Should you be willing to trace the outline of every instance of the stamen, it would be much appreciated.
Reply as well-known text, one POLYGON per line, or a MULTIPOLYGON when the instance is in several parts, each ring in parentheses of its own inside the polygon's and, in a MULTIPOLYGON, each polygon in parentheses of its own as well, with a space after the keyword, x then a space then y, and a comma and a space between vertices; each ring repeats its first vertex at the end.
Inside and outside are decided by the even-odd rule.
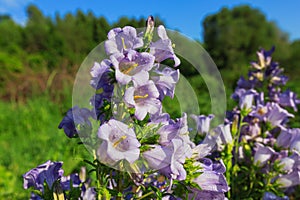
POLYGON ((120 70, 122 73, 127 74, 129 73, 138 66, 138 64, 133 62, 128 62, 130 63, 121 63, 120 70))
POLYGON ((113 144, 114 149, 115 148, 123 141, 128 137, 126 135, 122 135, 124 136, 121 136, 121 138, 113 144))
POLYGON ((144 99, 148 97, 150 95, 146 94, 144 96, 136 95, 134 95, 134 100, 140 99, 144 99))
POLYGON ((123 37, 121 37, 123 47, 126 51, 127 48, 125 44, 125 41, 123 37))

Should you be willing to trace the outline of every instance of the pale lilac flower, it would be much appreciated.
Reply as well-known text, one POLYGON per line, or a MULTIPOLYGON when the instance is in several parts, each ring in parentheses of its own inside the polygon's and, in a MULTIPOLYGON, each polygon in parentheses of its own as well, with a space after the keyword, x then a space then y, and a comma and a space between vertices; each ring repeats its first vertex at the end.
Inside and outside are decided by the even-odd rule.
POLYGON ((286 188, 291 187, 297 185, 299 185, 300 183, 300 171, 293 171, 292 173, 280 176, 276 181, 282 186, 280 187, 286 188))
POLYGON ((243 111, 243 109, 247 110, 251 109, 254 100, 256 95, 257 95, 257 92, 254 90, 247 90, 249 91, 245 91, 239 98, 239 105, 240 109, 242 109, 243 111))
POLYGON ((135 87, 130 87, 126 89, 124 96, 124 100, 127 105, 127 106, 136 108, 135 109, 135 117, 140 120, 142 120, 146 117, 147 113, 154 114, 158 113, 161 109, 161 103, 158 98, 159 97, 159 93, 153 81, 149 81, 142 85, 135 85, 135 87))
POLYGON ((287 90, 284 92, 279 94, 278 96, 279 102, 278 102, 281 106, 288 107, 292 107, 296 113, 297 111, 297 104, 299 104, 300 102, 295 93, 289 90, 287 90))
POLYGON ((46 182, 50 190, 55 181, 56 181, 62 177, 64 171, 61 168, 63 163, 61 162, 53 162, 49 160, 43 164, 40 165, 35 168, 32 169, 23 175, 24 182, 23 186, 25 190, 31 187, 42 192, 44 192, 44 182, 46 182))
POLYGON ((98 133, 98 137, 103 140, 98 151, 98 155, 100 158, 100 160, 105 162, 107 160, 117 162, 124 159, 131 163, 135 162, 139 158, 140 152, 139 148, 140 144, 136 137, 134 130, 130 128, 125 124, 117 120, 111 119, 106 123, 100 126, 98 133))
POLYGON ((157 69, 153 71, 158 75, 152 75, 151 78, 153 80, 159 91, 160 95, 159 99, 161 100, 165 97, 163 96, 169 96, 172 98, 174 97, 175 87, 175 86, 179 79, 179 70, 175 70, 171 68, 167 67, 166 67, 162 69, 163 70, 157 69))
POLYGON ((262 166, 266 164, 276 153, 271 147, 262 145, 263 144, 257 143, 256 144, 256 149, 254 157, 254 163, 260 165, 258 166, 262 166))
POLYGON ((137 36, 137 34, 136 29, 130 26, 126 26, 123 28, 115 28, 110 31, 109 30, 108 36, 107 34, 108 39, 105 43, 105 49, 107 54, 122 53, 131 49, 135 49, 139 48, 143 46, 143 40, 142 38, 137 36))
POLYGON ((176 121, 172 121, 170 120, 168 124, 163 125, 157 132, 160 136, 159 140, 159 144, 166 146, 167 145, 175 138, 181 138, 184 142, 188 144, 193 148, 195 145, 190 139, 188 130, 187 117, 186 113, 183 113, 183 115, 181 118, 177 118, 176 121))
POLYGON ((97 193, 94 187, 89 187, 89 188, 82 192, 81 195, 82 200, 94 200, 98 199, 95 197, 97 197, 97 193))
POLYGON ((191 117, 192 118, 194 119, 197 125, 197 130, 199 134, 203 135, 208 133, 210 129, 210 123, 211 121, 214 117, 215 116, 211 114, 207 116, 203 115, 196 115, 192 114, 191 117))
POLYGON ((300 129, 288 129, 282 128, 280 133, 278 137, 277 138, 277 142, 278 146, 286 148, 290 147, 292 140, 293 136, 298 133, 300 133, 300 129))
POLYGON ((274 103, 270 103, 268 104, 267 105, 268 111, 266 115, 266 121, 271 122, 272 125, 275 126, 279 126, 283 124, 287 121, 288 117, 294 117, 294 115, 290 113, 286 110, 280 107, 278 104, 274 103))
POLYGON ((210 159, 206 158, 202 158, 199 162, 195 162, 196 167, 197 165, 201 167, 202 168, 198 171, 203 173, 193 180, 193 182, 197 183, 202 190, 204 191, 219 192, 223 193, 228 191, 229 189, 228 185, 225 178, 223 174, 226 170, 225 166, 222 160, 218 163, 213 163, 210 159))
POLYGON ((90 82, 91 86, 98 90, 98 89, 103 88, 104 91, 109 91, 113 90, 113 85, 111 79, 109 75, 111 72, 110 68, 112 65, 111 61, 107 59, 106 59, 101 62, 102 63, 95 62, 93 67, 92 68, 90 73, 92 77, 91 81, 90 82))
POLYGON ((129 52, 121 53, 117 53, 113 54, 110 58, 113 65, 115 69, 115 73, 116 79, 120 84, 128 84, 131 80, 135 80, 136 82, 143 83, 149 79, 149 75, 148 71, 153 67, 154 61, 155 58, 150 54, 145 52, 140 53, 136 51, 132 50, 127 51, 129 52))
POLYGON ((290 144, 290 148, 291 150, 295 150, 299 152, 300 152, 300 129, 292 129, 294 130, 292 136, 290 144))
POLYGON ((174 65, 175 67, 179 65, 180 65, 180 61, 178 57, 175 54, 173 49, 171 40, 168 37, 165 29, 164 26, 160 25, 157 29, 158 36, 161 38, 157 41, 150 44, 150 54, 151 54, 155 56, 155 60, 160 63, 161 62, 167 59, 171 59, 174 60, 174 65))
POLYGON ((154 170, 158 170, 163 174, 169 178, 173 178, 179 180, 184 180, 186 177, 186 172, 183 166, 184 163, 186 158, 190 158, 192 156, 192 152, 191 147, 187 144, 181 139, 173 139, 169 145, 164 147, 157 145, 153 146, 156 147, 152 149, 143 153, 143 155, 147 162, 150 168, 154 170))
POLYGON ((204 190, 200 190, 195 188, 189 188, 189 191, 191 191, 188 196, 188 199, 203 200, 224 200, 226 199, 224 193, 225 192, 217 192, 204 190))
POLYGON ((220 125, 214 130, 218 132, 219 132, 219 137, 217 138, 217 142, 218 146, 225 145, 231 143, 232 143, 233 139, 232 138, 231 130, 229 129, 231 129, 231 125, 229 124, 225 124, 227 125, 220 125))

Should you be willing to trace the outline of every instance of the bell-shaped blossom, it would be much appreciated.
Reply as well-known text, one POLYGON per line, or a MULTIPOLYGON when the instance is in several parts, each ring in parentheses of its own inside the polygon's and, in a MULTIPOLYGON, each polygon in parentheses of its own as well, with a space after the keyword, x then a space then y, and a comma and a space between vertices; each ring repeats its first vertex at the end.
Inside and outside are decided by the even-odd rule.
POLYGON ((220 133, 219 132, 219 137, 217 138, 217 142, 218 146, 225 145, 231 143, 232 143, 233 139, 232 138, 231 130, 229 129, 231 129, 231 125, 229 124, 225 124, 227 125, 219 125, 215 130, 215 131, 219 131, 220 133))
POLYGON ((262 145, 263 144, 257 143, 256 144, 256 149, 254 157, 254 163, 260 165, 258 166, 262 166, 266 164, 276 153, 271 147, 262 145))
POLYGON ((201 166, 201 170, 198 171, 203 172, 196 178, 192 181, 198 184, 202 190, 206 191, 217 192, 221 192, 223 193, 228 191, 229 189, 228 185, 225 178, 223 174, 226 170, 224 163, 223 163, 221 159, 220 163, 213 163, 210 159, 206 158, 200 160, 200 162, 196 162, 195 165, 197 165, 201 166))
POLYGON ((108 113, 103 113, 104 106, 105 101, 107 102, 111 102, 112 97, 113 93, 113 91, 106 91, 108 92, 104 92, 97 94, 95 94, 90 100, 90 104, 93 106, 93 110, 92 110, 95 114, 93 115, 97 116, 97 119, 100 120, 101 124, 106 120, 106 114, 108 113))
POLYGON ((102 63, 95 62, 93 67, 92 68, 90 73, 92 77, 90 83, 92 87, 98 90, 98 89, 102 88, 104 92, 112 91, 113 89, 113 85, 110 79, 109 73, 111 73, 111 71, 110 69, 112 65, 111 61, 107 59, 104 60, 100 62, 102 63))
POLYGON ((280 133, 278 137, 277 138, 277 145, 281 147, 288 148, 290 147, 292 140, 293 136, 299 132, 300 134, 300 129, 287 129, 283 128, 280 133))
POLYGON ((249 91, 244 91, 246 92, 242 94, 239 99, 239 105, 240 109, 244 110, 243 109, 247 110, 251 109, 254 100, 256 95, 257 95, 257 92, 254 90, 247 90, 249 91))
MULTIPOLYGON (((98 155, 101 161, 105 162, 108 161, 113 161, 114 163, 124 159, 131 163, 135 162, 139 158, 140 152, 139 148, 141 144, 139 142, 136 137, 134 130, 122 122, 112 119, 102 125, 101 125, 98 131, 98 137, 103 140, 98 151, 98 155)), ((112 162, 107 164, 113 164, 112 162)))
POLYGON ((158 113, 161 109, 161 103, 159 99, 158 100, 159 94, 159 93, 153 81, 148 81, 144 84, 140 85, 135 84, 135 86, 133 87, 129 87, 125 92, 124 96, 124 100, 127 105, 127 106, 136 108, 135 109, 135 117, 140 120, 142 120, 146 117, 147 113, 154 114, 158 113))
POLYGON ((300 101, 297 97, 295 93, 289 90, 286 90, 286 91, 279 94, 278 96, 279 102, 278 102, 281 106, 286 107, 292 107, 296 113, 297 111, 297 105, 298 103, 299 105, 300 101))
POLYGON ((106 52, 108 55, 116 53, 123 53, 126 51, 139 48, 143 46, 143 40, 142 38, 137 36, 137 34, 136 29, 130 26, 126 26, 123 28, 115 28, 110 31, 109 30, 108 36, 107 34, 108 39, 104 44, 106 52))
POLYGON ((292 129, 294 130, 293 133, 290 144, 290 148, 291 150, 295 150, 299 152, 300 152, 300 129, 292 129))
POLYGON ((161 173, 169 178, 173 178, 179 180, 184 180, 186 177, 186 172, 183 166, 184 163, 186 158, 190 158, 192 156, 192 152, 191 147, 182 140, 182 139, 177 138, 172 140, 170 144, 166 146, 163 146, 155 145, 153 149, 150 150, 143 153, 143 155, 147 162, 150 168, 154 170, 159 170, 160 172, 161 173))
POLYGON ((115 73, 116 79, 119 83, 123 85, 128 84, 131 80, 135 80, 137 82, 142 83, 148 80, 149 79, 149 75, 148 71, 153 67, 154 61, 154 56, 148 53, 144 52, 140 53, 136 51, 132 50, 130 50, 124 53, 116 53, 111 56, 110 57, 112 63, 115 69, 115 73))
POLYGON ((262 200, 289 200, 289 198, 287 196, 281 197, 275 195, 274 193, 270 192, 265 192, 263 196, 262 200))
POLYGON ((35 168, 32 169, 23 175, 24 182, 23 186, 25 190, 31 187, 42 192, 44 191, 44 182, 46 182, 50 190, 55 181, 56 181, 62 177, 64 171, 61 168, 63 163, 61 162, 53 162, 49 160, 43 164, 40 165, 35 168))
POLYGON ((196 188, 189 188, 190 194, 189 192, 188 199, 203 200, 225 200, 226 198, 224 192, 218 192, 203 190, 202 189, 200 190, 196 188))
POLYGON ((167 145, 175 138, 181 138, 185 143, 189 144, 192 148, 195 146, 193 142, 190 139, 188 130, 187 117, 186 113, 183 113, 183 115, 181 118, 177 118, 175 121, 171 120, 173 121, 170 120, 168 124, 163 125, 157 132, 160 136, 159 140, 159 144, 166 146, 167 145))
POLYGON ((80 108, 77 106, 74 107, 68 110, 66 116, 63 118, 58 127, 60 129, 64 129, 65 134, 70 138, 74 137, 75 136, 79 133, 80 129, 79 131, 78 125, 87 125, 91 127, 92 126, 90 120, 89 122, 89 118, 94 116, 91 111, 85 108, 80 108))
POLYGON ((279 183, 281 187, 286 188, 291 187, 297 185, 299 185, 300 183, 300 171, 294 171, 291 173, 280 176, 277 180, 276 179, 277 183, 279 183))
POLYGON ((161 100, 165 97, 163 96, 169 96, 172 98, 174 97, 175 87, 175 86, 179 79, 179 74, 180 76, 179 70, 175 70, 171 68, 167 67, 166 67, 162 69, 163 70, 157 69, 153 71, 158 75, 152 75, 151 78, 154 82, 159 91, 160 95, 159 99, 161 100))
POLYGON ((266 116, 266 121, 270 121, 273 126, 279 126, 283 124, 287 121, 288 117, 294 117, 294 115, 290 113, 286 110, 280 107, 278 104, 274 103, 271 103, 267 105, 268 109, 268 112, 266 116))
POLYGON ((94 187, 90 187, 87 189, 83 192, 82 192, 81 196, 82 200, 96 200, 97 198, 97 193, 95 188, 94 187))
POLYGON ((213 118, 214 118, 214 115, 211 114, 207 116, 203 115, 196 115, 192 114, 191 117, 192 118, 195 120, 197 126, 197 130, 199 134, 203 135, 208 133, 210 129, 210 123, 213 118))
POLYGON ((155 61, 160 63, 161 62, 167 59, 171 59, 174 60, 174 65, 175 67, 179 65, 180 65, 180 60, 175 54, 173 49, 171 40, 168 38, 167 33, 164 27, 165 26, 160 25, 157 29, 157 32, 160 39, 150 44, 150 54, 154 55, 155 57, 155 61))

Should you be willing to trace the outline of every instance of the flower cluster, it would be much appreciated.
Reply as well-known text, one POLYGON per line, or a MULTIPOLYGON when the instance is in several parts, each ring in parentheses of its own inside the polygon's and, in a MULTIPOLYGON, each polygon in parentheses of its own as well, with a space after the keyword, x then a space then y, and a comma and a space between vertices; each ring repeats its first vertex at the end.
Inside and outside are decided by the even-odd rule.
MULTIPOLYGON (((225 199, 225 194, 229 189, 224 174, 226 170, 223 161, 207 157, 213 148, 219 131, 224 135, 225 129, 223 124, 214 130, 209 128, 209 122, 203 121, 203 116, 190 116, 196 120, 198 133, 203 136, 204 140, 195 142, 189 137, 188 116, 184 113, 180 119, 171 119, 168 113, 163 112, 162 102, 165 96, 174 97, 175 86, 179 79, 179 69, 173 68, 180 65, 180 61, 174 52, 172 43, 168 36, 164 26, 158 26, 155 33, 153 17, 148 17, 146 32, 138 33, 134 27, 115 28, 108 32, 108 39, 104 45, 107 58, 99 62, 95 62, 91 70, 91 85, 95 90, 95 94, 90 101, 92 109, 74 107, 69 110, 59 126, 69 138, 80 137, 83 143, 93 148, 95 158, 94 162, 88 162, 96 170, 97 198, 116 199, 134 199, 138 198, 157 199, 225 199), (173 60, 173 66, 167 66, 161 63, 167 60, 173 60), (157 40, 153 41, 155 35, 157 40)), ((37 171, 38 175, 44 177, 42 181, 50 179, 64 185, 63 178, 59 176, 53 176, 52 171, 47 171, 46 176, 37 171)), ((53 181, 47 184, 51 191, 53 181)), ((210 116, 207 120, 211 120, 214 116, 210 116)))
POLYGON ((227 113, 227 121, 231 126, 235 141, 236 156, 234 161, 236 165, 242 165, 250 167, 253 165, 257 167, 256 181, 259 182, 258 174, 262 175, 263 186, 260 191, 265 191, 264 199, 274 199, 269 196, 275 196, 272 192, 276 191, 276 193, 291 191, 291 187, 300 184, 300 166, 299 153, 300 129, 289 128, 289 120, 295 116, 289 110, 297 111, 297 106, 300 102, 295 93, 289 90, 282 91, 282 87, 287 83, 287 77, 282 74, 283 70, 278 63, 273 61, 271 56, 274 50, 274 47, 269 51, 262 49, 257 52, 258 61, 251 63, 252 69, 249 71, 247 80, 243 76, 238 80, 236 89, 232 96, 234 100, 238 101, 238 106, 232 111, 227 113))
POLYGON ((30 199, 38 200, 41 199, 63 199, 61 198, 69 199, 72 197, 80 198, 88 200, 89 199, 95 199, 96 195, 95 188, 89 187, 83 183, 85 180, 80 179, 79 174, 72 174, 68 176, 63 176, 64 171, 61 169, 63 162, 56 162, 48 161, 32 169, 23 175, 24 183, 23 188, 27 189, 31 187, 34 188, 30 199))

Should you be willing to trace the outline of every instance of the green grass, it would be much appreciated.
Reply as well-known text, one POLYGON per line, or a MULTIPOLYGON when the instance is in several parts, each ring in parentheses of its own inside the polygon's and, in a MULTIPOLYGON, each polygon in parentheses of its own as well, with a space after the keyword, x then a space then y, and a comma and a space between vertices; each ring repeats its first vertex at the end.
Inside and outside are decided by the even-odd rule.
MULTIPOLYGON (((21 104, 4 102, 0 102, 0 120, 1 124, 0 129, 0 199, 29 199, 29 191, 24 190, 22 186, 23 183, 22 174, 42 163, 48 160, 59 161, 64 161, 63 169, 67 175, 80 166, 78 165, 82 160, 82 155, 87 154, 84 147, 78 147, 76 140, 72 140, 66 137, 63 131, 57 128, 63 116, 63 112, 67 111, 67 108, 62 108, 62 106, 54 103, 46 96, 37 97, 27 101, 26 104, 21 104)), ((68 104, 71 108, 71 100, 68 104)))

